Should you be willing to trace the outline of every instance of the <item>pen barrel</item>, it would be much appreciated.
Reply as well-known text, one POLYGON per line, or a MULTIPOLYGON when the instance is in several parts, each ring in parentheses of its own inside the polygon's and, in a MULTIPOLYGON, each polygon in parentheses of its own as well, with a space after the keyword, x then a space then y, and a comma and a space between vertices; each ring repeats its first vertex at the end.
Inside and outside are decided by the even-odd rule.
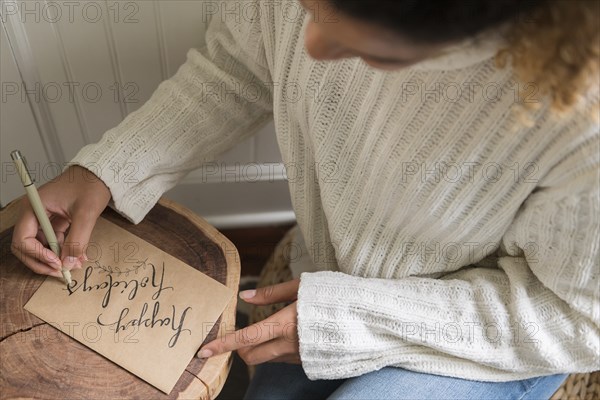
POLYGON ((25 188, 30 202, 41 228, 52 251, 60 258, 60 247, 53 228, 48 217, 45 212, 45 209, 35 186, 32 184, 25 188))
POLYGON ((22 183, 26 188, 34 183, 29 173, 26 165, 23 159, 21 158, 13 158, 13 160, 22 183))
MULTIPOLYGON (((53 228, 44 207, 33 180, 30 175, 27 166, 23 157, 19 151, 17 150, 11 152, 11 156, 18 172, 25 189, 33 210, 44 234, 52 251, 60 258, 60 247, 53 228)), ((71 275, 69 270, 61 268, 61 272, 67 285, 71 285, 71 275)))
POLYGON ((30 175, 24 159, 19 151, 13 151, 11 155, 27 195, 37 219, 51 249, 60 258, 60 249, 54 230, 46 213, 38 192, 30 175))

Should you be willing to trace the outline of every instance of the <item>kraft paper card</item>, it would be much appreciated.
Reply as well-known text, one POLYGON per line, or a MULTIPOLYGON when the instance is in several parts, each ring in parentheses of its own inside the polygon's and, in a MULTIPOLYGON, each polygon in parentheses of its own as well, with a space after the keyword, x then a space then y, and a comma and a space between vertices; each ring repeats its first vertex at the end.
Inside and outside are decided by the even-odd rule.
POLYGON ((232 297, 234 292, 215 280, 101 217, 95 227, 87 252, 89 261, 85 262, 82 269, 72 272, 73 283, 68 287, 57 278, 47 278, 25 306, 25 309, 164 392, 168 394, 174 386, 232 297))

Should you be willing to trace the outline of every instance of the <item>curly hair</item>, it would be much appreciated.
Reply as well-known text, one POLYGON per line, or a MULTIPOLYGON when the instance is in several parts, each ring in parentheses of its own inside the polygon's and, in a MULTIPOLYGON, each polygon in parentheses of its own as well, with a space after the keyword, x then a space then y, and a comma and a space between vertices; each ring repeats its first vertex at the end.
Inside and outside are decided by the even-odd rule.
MULTIPOLYGON (((594 85, 597 89, 600 70, 600 2, 592 0, 552 0, 511 21, 507 31, 507 47, 499 50, 495 59, 497 67, 505 67, 509 60, 519 80, 523 82, 535 82, 539 94, 549 96, 554 112, 564 113, 577 103, 578 99, 586 94, 587 90, 594 85)), ((593 108, 594 117, 598 117, 597 113, 593 108)))
MULTIPOLYGON (((587 95, 588 90, 598 83, 593 81, 598 77, 600 60, 600 2, 596 0, 381 0, 374 2, 359 0, 330 0, 335 8, 348 15, 385 26, 412 39, 417 43, 455 41, 484 34, 492 29, 500 29, 506 38, 507 47, 498 50, 495 60, 497 66, 502 68, 510 61, 517 79, 523 83, 534 84, 538 94, 551 101, 552 109, 558 115, 574 106, 579 98, 587 95)), ((522 110, 538 107, 539 103, 521 103, 522 110)))

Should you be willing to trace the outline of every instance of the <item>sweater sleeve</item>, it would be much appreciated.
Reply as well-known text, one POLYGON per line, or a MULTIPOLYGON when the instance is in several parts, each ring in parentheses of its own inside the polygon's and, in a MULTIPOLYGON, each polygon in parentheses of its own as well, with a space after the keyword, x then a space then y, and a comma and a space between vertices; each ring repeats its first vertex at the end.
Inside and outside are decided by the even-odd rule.
POLYGON ((559 373, 590 372, 600 368, 599 202, 599 135, 595 134, 555 166, 522 205, 502 239, 495 255, 437 279, 429 277, 411 277, 395 280, 366 278, 328 271, 302 274, 297 303, 301 362, 310 379, 332 379, 356 376, 388 366, 448 376, 486 381, 507 381, 559 373))
POLYGON ((171 188, 190 171, 213 159, 254 133, 272 117, 272 96, 269 72, 262 32, 268 22, 260 19, 260 12, 252 19, 221 13, 212 18, 206 33, 206 47, 199 49, 189 49, 185 62, 173 77, 161 83, 148 101, 141 107, 127 116, 119 125, 105 133, 99 142, 83 147, 70 163, 85 167, 98 176, 110 189, 112 197, 110 205, 134 223, 140 222, 164 192, 171 188))

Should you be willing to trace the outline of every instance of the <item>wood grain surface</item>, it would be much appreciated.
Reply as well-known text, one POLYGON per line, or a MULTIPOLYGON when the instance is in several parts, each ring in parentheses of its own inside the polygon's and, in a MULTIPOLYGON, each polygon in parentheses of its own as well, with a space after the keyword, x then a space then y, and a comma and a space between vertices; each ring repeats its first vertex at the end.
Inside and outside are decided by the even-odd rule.
MULTIPOLYGON (((206 360, 193 358, 169 396, 165 394, 26 311, 22 307, 46 278, 32 272, 10 252, 12 229, 19 211, 19 202, 15 201, 0 211, 0 323, 0 399, 19 398, 83 398, 109 399, 120 398, 143 399, 181 398, 192 399, 207 399, 216 397, 225 382, 231 363, 231 353, 206 360)), ((133 225, 111 209, 106 209, 102 216, 183 261, 229 287, 237 294, 240 270, 239 256, 233 244, 205 221, 180 205, 163 198, 139 225, 133 225)), ((234 330, 237 295, 231 301, 207 337, 206 342, 234 330)), ((95 331, 91 326, 90 335, 95 331)))

